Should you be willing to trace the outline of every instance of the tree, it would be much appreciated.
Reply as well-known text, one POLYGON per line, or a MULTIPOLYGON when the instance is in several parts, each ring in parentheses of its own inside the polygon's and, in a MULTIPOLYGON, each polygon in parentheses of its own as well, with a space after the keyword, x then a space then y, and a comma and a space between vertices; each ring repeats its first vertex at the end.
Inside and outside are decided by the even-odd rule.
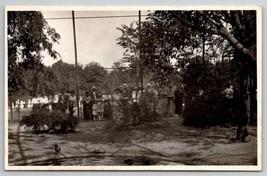
MULTIPOLYGON (((54 74, 55 76, 56 74, 56 86, 54 92, 59 93, 64 93, 68 92, 72 90, 76 90, 76 68, 74 64, 70 64, 66 63, 61 60, 59 60, 59 61, 53 64, 52 67, 51 67, 54 74)), ((78 80, 78 85, 82 85, 80 84, 84 81, 82 79, 82 74, 83 70, 82 65, 77 64, 79 65, 77 66, 79 79, 78 80)))
POLYGON ((57 92, 57 86, 58 80, 56 75, 52 69, 53 68, 49 67, 44 66, 44 67, 42 70, 42 71, 37 70, 29 69, 25 71, 23 79, 24 83, 24 90, 20 90, 19 92, 22 92, 24 96, 26 95, 34 97, 38 95, 55 95, 57 92))
POLYGON ((256 88, 255 84, 256 76, 256 11, 251 11, 158 11, 153 14, 151 18, 154 21, 160 21, 167 28, 178 26, 182 29, 189 30, 187 36, 190 40, 196 37, 194 32, 199 32, 213 36, 217 36, 224 40, 228 41, 228 43, 235 52, 234 58, 237 65, 239 65, 239 102, 241 109, 240 115, 241 114, 237 132, 237 139, 244 141, 249 129, 247 126, 249 122, 250 112, 250 100, 253 95, 252 93, 256 88))
POLYGON ((155 33, 148 22, 142 22, 142 26, 141 31, 137 23, 133 22, 128 26, 123 24, 120 28, 116 28, 122 32, 122 36, 117 39, 119 45, 125 48, 124 57, 120 60, 121 64, 126 64, 130 67, 130 72, 137 82, 139 82, 140 76, 140 66, 143 65, 143 78, 144 82, 156 81, 162 84, 170 83, 171 77, 175 75, 175 69, 169 69, 172 68, 170 60, 164 60, 159 58, 160 54, 158 54, 153 46, 157 45, 158 34, 155 33), (149 61, 150 59, 154 61, 152 65, 149 61), (160 65, 160 70, 158 66, 158 65, 160 65), (168 77, 170 79, 165 79, 168 77))
MULTIPOLYGON (((140 46, 144 65, 154 72, 154 76, 160 80, 167 80, 163 78, 174 79, 169 75, 176 74, 176 69, 184 69, 192 62, 192 59, 196 59, 204 65, 207 62, 206 59, 211 60, 215 59, 214 63, 225 52, 234 51, 234 61, 239 77, 239 102, 242 109, 240 113, 240 123, 238 126, 237 139, 243 141, 248 130, 247 126, 249 121, 249 114, 245 113, 250 110, 250 102, 251 92, 256 89, 255 83, 256 77, 256 11, 239 11, 155 11, 149 14, 149 18, 142 23, 142 29, 139 34, 141 39, 140 46), (174 71, 172 60, 176 60, 175 64, 176 68, 174 71)), ((131 35, 133 38, 137 35, 131 35)), ((203 76, 202 72, 199 77, 203 76)))
POLYGON ((82 82, 80 86, 83 91, 85 91, 89 89, 93 86, 96 86, 98 90, 102 90, 102 85, 107 74, 107 71, 104 69, 105 68, 98 63, 96 62, 91 62, 87 64, 86 64, 82 71, 81 76, 81 78, 82 82))
MULTIPOLYGON (((41 12, 35 11, 8 11, 7 16, 7 26, 8 48, 8 92, 10 96, 17 92, 21 90, 25 89, 25 79, 23 79, 27 71, 28 70, 32 70, 36 74, 41 71, 42 71, 44 67, 42 62, 42 58, 41 51, 47 51, 51 57, 56 58, 60 55, 53 48, 53 43, 57 43, 61 36, 52 28, 48 25, 43 16, 41 12)), ((39 81, 35 79, 34 81, 39 81)))
POLYGON ((124 63, 124 61, 113 62, 112 70, 107 74, 103 83, 103 87, 107 93, 113 93, 116 87, 117 88, 122 88, 122 86, 125 82, 129 87, 133 88, 132 87, 136 86, 136 83, 138 75, 137 76, 136 70, 131 68, 132 67, 126 67, 124 63))

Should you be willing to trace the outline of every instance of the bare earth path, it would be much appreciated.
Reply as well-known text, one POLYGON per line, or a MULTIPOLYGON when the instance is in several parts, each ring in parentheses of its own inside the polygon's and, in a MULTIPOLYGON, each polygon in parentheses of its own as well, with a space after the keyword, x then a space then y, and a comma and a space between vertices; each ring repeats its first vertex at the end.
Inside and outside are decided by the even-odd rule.
POLYGON ((125 127, 118 131, 112 132, 104 128, 108 121, 82 122, 79 124, 75 133, 61 134, 34 134, 22 127, 18 128, 17 124, 10 125, 8 129, 9 142, 9 165, 19 165, 48 159, 59 158, 74 157, 73 161, 67 163, 71 165, 125 165, 125 159, 137 160, 141 160, 142 156, 150 157, 155 160, 149 164, 164 165, 178 165, 182 164, 191 165, 257 165, 257 137, 256 126, 250 126, 250 132, 247 143, 242 143, 229 140, 235 137, 236 127, 213 127, 204 129, 184 126, 182 124, 182 118, 178 117, 172 117, 166 118, 161 122, 154 123, 132 127, 125 127), (119 156, 115 161, 83 161, 82 157, 87 158, 93 156, 109 156, 107 157, 119 156), (54 144, 58 144, 61 148, 60 154, 56 156, 54 149, 54 144))

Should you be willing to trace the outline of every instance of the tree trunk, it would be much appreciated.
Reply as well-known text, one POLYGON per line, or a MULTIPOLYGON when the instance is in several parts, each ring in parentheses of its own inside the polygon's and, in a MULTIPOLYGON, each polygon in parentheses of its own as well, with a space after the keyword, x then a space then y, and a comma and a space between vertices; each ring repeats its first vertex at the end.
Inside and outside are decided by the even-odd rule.
POLYGON ((249 90, 250 84, 250 77, 248 76, 242 79, 243 76, 241 76, 240 94, 239 107, 239 117, 237 129, 236 139, 242 142, 243 142, 247 141, 245 140, 249 133, 248 127, 250 120, 250 109, 251 105, 250 100, 250 94, 249 90))
POLYGON ((10 94, 9 99, 10 109, 11 117, 10 115, 11 119, 11 124, 13 124, 13 106, 12 97, 10 94))

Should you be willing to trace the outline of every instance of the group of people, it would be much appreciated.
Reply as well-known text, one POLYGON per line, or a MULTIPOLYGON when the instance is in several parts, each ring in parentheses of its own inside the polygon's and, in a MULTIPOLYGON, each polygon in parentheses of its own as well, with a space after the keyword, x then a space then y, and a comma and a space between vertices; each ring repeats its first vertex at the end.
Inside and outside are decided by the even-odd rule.
MULTIPOLYGON (((122 100, 130 104, 138 104, 141 96, 142 92, 153 92, 156 96, 157 92, 148 82, 145 89, 138 88, 137 86, 133 88, 128 87, 128 85, 124 84, 114 90, 114 93, 110 94, 106 94, 102 92, 102 94, 97 90, 95 86, 92 86, 89 90, 85 92, 84 96, 79 97, 79 103, 80 111, 85 121, 92 120, 101 120, 105 118, 107 119, 113 116, 117 116, 119 107, 122 100)), ((32 107, 33 111, 39 111, 42 109, 46 109, 52 111, 60 112, 69 114, 71 116, 78 116, 78 112, 77 99, 75 95, 75 90, 66 92, 62 92, 59 94, 52 96, 38 96, 32 99, 32 107)))
MULTIPOLYGON (((119 107, 121 103, 121 100, 130 104, 130 103, 134 103, 138 104, 142 92, 141 88, 134 87, 132 91, 127 84, 124 84, 120 87, 115 89, 113 94, 109 95, 100 95, 96 89, 95 85, 88 91, 85 92, 85 94, 82 99, 83 109, 83 116, 85 121, 90 120, 102 120, 103 118, 107 118, 111 116, 111 114, 114 118, 114 116, 118 117, 119 111, 119 107)), ((147 84, 146 89, 142 90, 147 92, 152 91, 156 94, 158 94, 157 93, 150 84, 147 84)))
MULTIPOLYGON (((102 120, 104 116, 104 111, 105 105, 108 106, 109 104, 108 99, 104 96, 102 94, 102 96, 96 91, 96 87, 94 86, 93 86, 90 91, 86 91, 85 94, 82 99, 83 107, 83 113, 84 119, 85 121, 90 120, 102 120)), ((107 107, 106 108, 107 110, 107 107)))

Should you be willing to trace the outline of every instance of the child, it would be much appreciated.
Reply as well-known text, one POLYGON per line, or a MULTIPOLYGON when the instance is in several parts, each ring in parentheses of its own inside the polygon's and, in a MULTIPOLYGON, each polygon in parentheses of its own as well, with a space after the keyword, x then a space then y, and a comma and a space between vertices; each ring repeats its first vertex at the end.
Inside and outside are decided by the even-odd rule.
POLYGON ((104 109, 104 102, 103 104, 102 100, 98 100, 100 101, 97 101, 97 106, 98 120, 102 120, 103 119, 104 109))
POLYGON ((95 121, 98 115, 97 110, 97 104, 94 103, 92 107, 92 112, 93 118, 95 121))
POLYGON ((77 107, 75 106, 74 105, 73 111, 73 115, 74 117, 78 117, 77 107))

